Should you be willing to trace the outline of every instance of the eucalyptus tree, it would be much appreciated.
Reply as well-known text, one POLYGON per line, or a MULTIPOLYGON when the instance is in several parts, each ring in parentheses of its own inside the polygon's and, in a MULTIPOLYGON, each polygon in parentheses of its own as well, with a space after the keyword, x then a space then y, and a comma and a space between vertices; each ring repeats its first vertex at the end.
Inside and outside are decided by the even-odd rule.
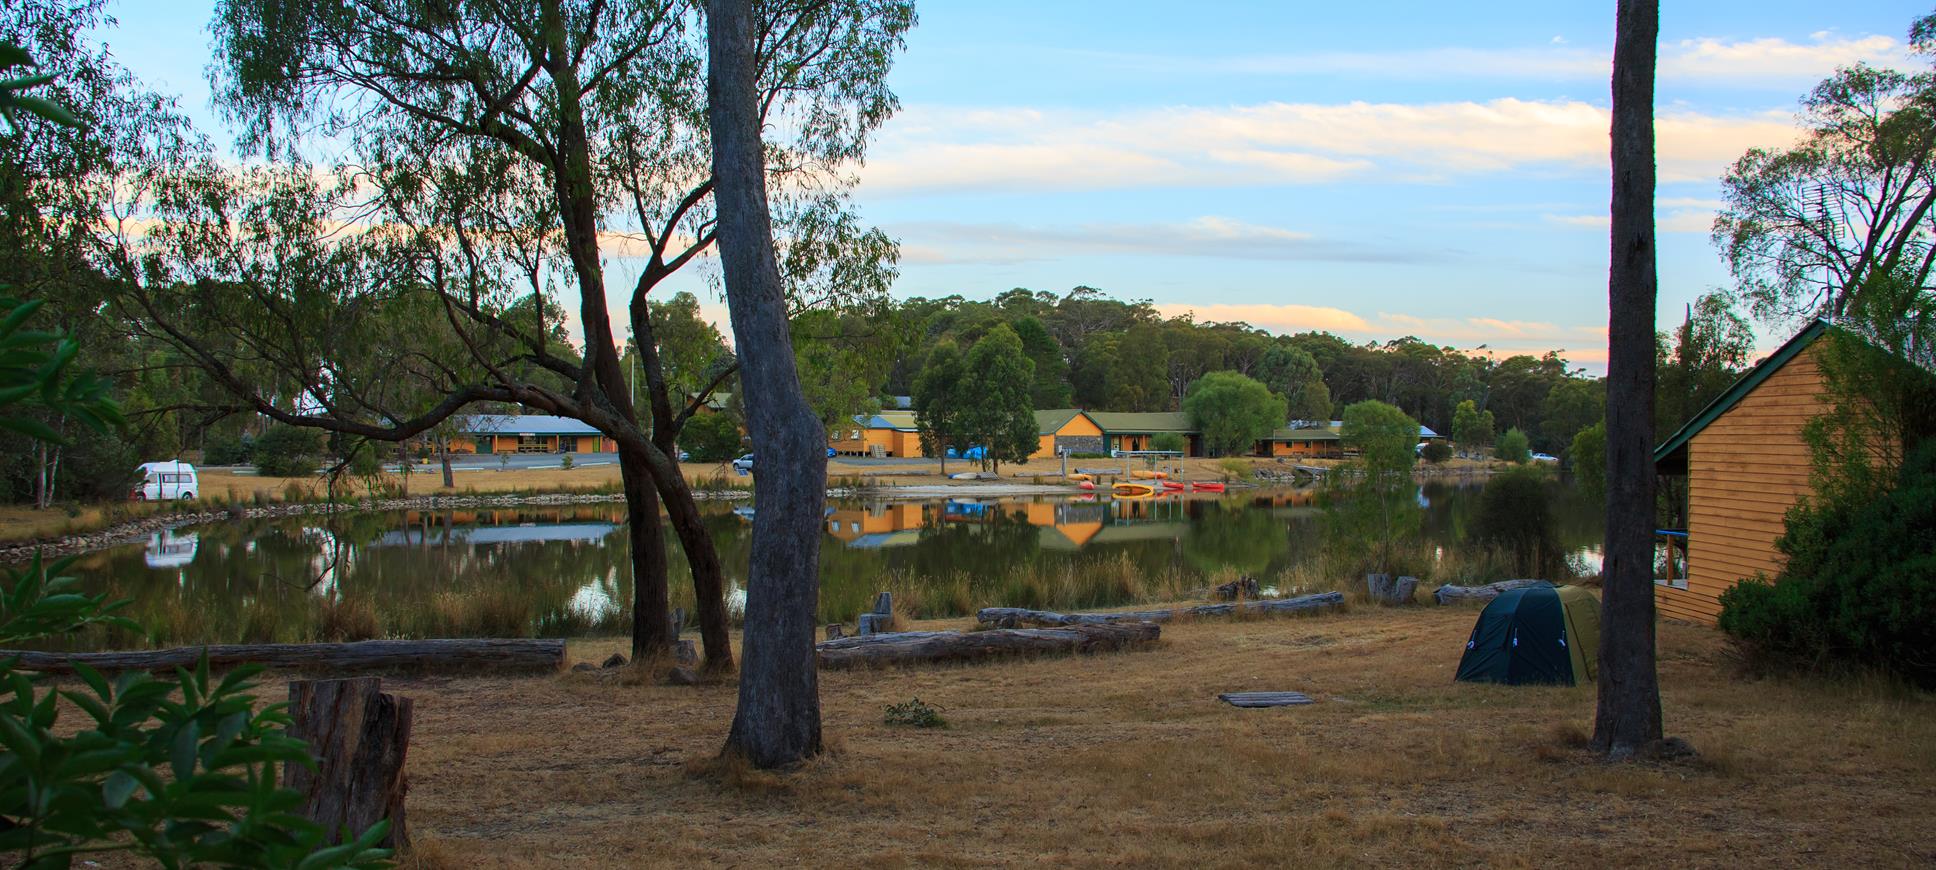
POLYGON ((1612 77, 1609 317, 1609 352, 1606 405, 1607 492, 1598 694, 1592 747, 1613 759, 1625 759, 1663 735, 1656 658, 1656 622, 1653 575, 1655 490, 1652 448, 1656 340, 1654 315, 1656 296, 1654 84, 1659 24, 1659 0, 1618 0, 1612 77))
MULTIPOLYGON (((681 427, 733 373, 726 364, 694 395, 677 394, 660 356, 650 294, 710 251, 716 238, 700 9, 687 2, 608 3, 603 0, 510 0, 439 4, 384 0, 355 3, 224 0, 214 20, 219 99, 244 126, 244 145, 270 155, 292 155, 317 142, 354 154, 370 207, 353 218, 394 236, 411 285, 429 294, 468 356, 467 371, 443 376, 441 397, 410 414, 366 412, 375 423, 338 414, 264 410, 288 422, 387 439, 410 438, 474 400, 508 401, 585 421, 618 444, 635 546, 635 653, 656 653, 669 645, 662 553, 652 556, 660 497, 692 567, 708 666, 730 665, 721 565, 672 449, 681 427), (615 255, 644 262, 618 310, 638 349, 645 396, 635 405, 622 361, 606 259, 615 255), (572 325, 582 338, 576 349, 546 339, 545 302, 573 299, 572 325), (508 293, 537 298, 531 318, 509 317, 508 293), (501 355, 509 345, 520 349, 514 367, 501 355)), ((761 6, 755 87, 761 122, 788 134, 768 147, 789 290, 799 304, 827 303, 883 289, 896 247, 852 218, 844 192, 869 135, 897 107, 883 77, 913 18, 911 4, 894 0, 800 1, 761 6)))
POLYGON ((767 186, 759 36, 765 25, 749 0, 711 0, 708 6, 709 104, 723 266, 731 321, 740 353, 749 431, 763 468, 754 483, 758 503, 750 557, 743 664, 735 714, 724 751, 760 767, 788 766, 821 753, 822 746, 815 637, 826 469, 825 432, 802 390, 791 346, 784 281, 776 257, 767 186))
MULTIPOLYGON (((1929 295, 1936 262, 1936 232, 1932 231, 1936 194, 1936 72, 1881 69, 1859 63, 1842 69, 1819 84, 1802 101, 1800 141, 1788 148, 1749 150, 1721 179, 1726 205, 1713 222, 1712 235, 1736 280, 1736 291, 1763 319, 1847 314, 1852 301, 1877 276, 1891 276, 1929 295)), ((1917 54, 1929 58, 1936 49, 1936 14, 1914 21, 1908 39, 1917 54)))

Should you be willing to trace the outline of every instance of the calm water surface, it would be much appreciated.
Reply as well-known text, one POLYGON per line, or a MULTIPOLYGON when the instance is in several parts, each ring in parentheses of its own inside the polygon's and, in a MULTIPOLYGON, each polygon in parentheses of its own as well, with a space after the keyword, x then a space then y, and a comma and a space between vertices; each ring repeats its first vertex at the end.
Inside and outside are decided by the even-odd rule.
MULTIPOLYGON (((623 507, 604 505, 353 514, 232 522, 184 528, 83 557, 74 569, 89 589, 133 599, 129 614, 151 637, 99 631, 82 642, 89 646, 355 638, 374 636, 487 636, 621 633, 628 624, 631 581, 623 507)), ((1314 491, 1256 490, 1219 497, 1196 496, 1134 501, 1065 496, 966 500, 832 502, 822 552, 821 621, 852 621, 880 589, 893 589, 906 607, 921 616, 959 615, 990 605, 1069 607, 1107 606, 1160 597, 1248 573, 1268 586, 1321 554, 1325 514, 1314 491)), ((1433 482, 1419 488, 1425 540, 1450 549, 1463 541, 1481 487, 1433 482)), ((1602 532, 1597 508, 1568 486, 1551 488, 1561 546, 1590 558, 1602 532)), ((708 506, 708 518, 738 604, 747 572, 750 525, 727 504, 708 506)), ((691 608, 689 576, 680 551, 668 532, 675 606, 691 608)))

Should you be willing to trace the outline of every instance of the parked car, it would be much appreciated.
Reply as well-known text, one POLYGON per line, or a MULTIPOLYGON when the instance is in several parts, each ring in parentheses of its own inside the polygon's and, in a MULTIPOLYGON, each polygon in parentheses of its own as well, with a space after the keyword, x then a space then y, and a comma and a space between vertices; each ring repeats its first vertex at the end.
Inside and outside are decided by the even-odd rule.
POLYGON ((754 454, 748 453, 736 459, 732 460, 731 464, 735 471, 742 476, 749 475, 752 473, 754 462, 754 454))
POLYGON ((142 477, 130 493, 131 500, 147 501, 193 500, 199 490, 198 475, 194 465, 176 460, 144 463, 138 467, 142 477))
POLYGON ((1535 452, 1530 455, 1531 462, 1550 463, 1557 463, 1560 461, 1558 457, 1548 454, 1535 452))

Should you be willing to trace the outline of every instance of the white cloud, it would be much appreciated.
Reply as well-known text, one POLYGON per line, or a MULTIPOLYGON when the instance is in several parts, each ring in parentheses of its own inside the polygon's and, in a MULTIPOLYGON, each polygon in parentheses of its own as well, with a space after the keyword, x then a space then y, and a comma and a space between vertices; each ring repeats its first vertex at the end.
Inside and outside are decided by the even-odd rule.
POLYGON ((1345 334, 1361 334, 1370 330, 1370 324, 1361 316, 1340 308, 1297 304, 1201 304, 1164 303, 1153 306, 1166 317, 1190 315, 1198 322, 1244 322, 1256 327, 1282 333, 1292 333, 1316 330, 1345 334))
POLYGON ((1192 256, 1271 261, 1314 261, 1384 263, 1414 263, 1447 259, 1450 254, 1409 243, 1384 246, 1358 240, 1325 238, 1301 231, 1249 223, 1219 216, 1205 216, 1178 222, 1148 223, 1102 222, 1044 225, 988 222, 916 221, 887 225, 886 230, 903 239, 903 260, 931 264, 1008 264, 1080 254, 1102 253, 1143 256, 1192 256))
POLYGON ((1605 326, 1585 325, 1566 326, 1545 322, 1482 317, 1432 318, 1384 311, 1368 316, 1343 308, 1292 303, 1224 304, 1159 303, 1154 307, 1165 316, 1192 315, 1197 321, 1238 321, 1283 334, 1322 329, 1358 341, 1386 341, 1408 334, 1435 345, 1451 347, 1469 354, 1491 354, 1496 360, 1522 353, 1536 356, 1561 349, 1565 358, 1576 365, 1603 366, 1606 359, 1605 326))
MULTIPOLYGON (((1714 217, 1714 208, 1694 207, 1663 211, 1656 209, 1656 232, 1708 234, 1711 230, 1714 217)), ((1608 214, 1545 214, 1546 222, 1604 231, 1611 225, 1608 214)), ((1656 202, 1658 207, 1664 208, 1670 203, 1669 199, 1656 202)))
MULTIPOLYGON (((1606 171, 1608 124, 1607 110, 1578 100, 1543 101, 1506 98, 1482 102, 1301 104, 1271 103, 1231 107, 1172 107, 1115 112, 1071 111, 1051 113, 1029 108, 959 110, 935 106, 913 106, 885 128, 860 178, 870 196, 937 190, 1011 191, 1309 184, 1365 178, 1441 181, 1460 176, 1511 171, 1606 171)), ((1797 135, 1786 113, 1725 116, 1681 112, 1660 114, 1657 123, 1662 181, 1710 180, 1749 147, 1786 145, 1797 135)))

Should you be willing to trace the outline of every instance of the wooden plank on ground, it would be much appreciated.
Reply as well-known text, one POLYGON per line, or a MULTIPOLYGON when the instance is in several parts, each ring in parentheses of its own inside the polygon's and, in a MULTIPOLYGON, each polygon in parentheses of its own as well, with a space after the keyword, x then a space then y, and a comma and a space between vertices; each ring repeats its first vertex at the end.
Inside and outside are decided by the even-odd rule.
POLYGON ((1219 694, 1218 699, 1239 708, 1257 708, 1306 705, 1316 702, 1302 692, 1240 692, 1219 694))

